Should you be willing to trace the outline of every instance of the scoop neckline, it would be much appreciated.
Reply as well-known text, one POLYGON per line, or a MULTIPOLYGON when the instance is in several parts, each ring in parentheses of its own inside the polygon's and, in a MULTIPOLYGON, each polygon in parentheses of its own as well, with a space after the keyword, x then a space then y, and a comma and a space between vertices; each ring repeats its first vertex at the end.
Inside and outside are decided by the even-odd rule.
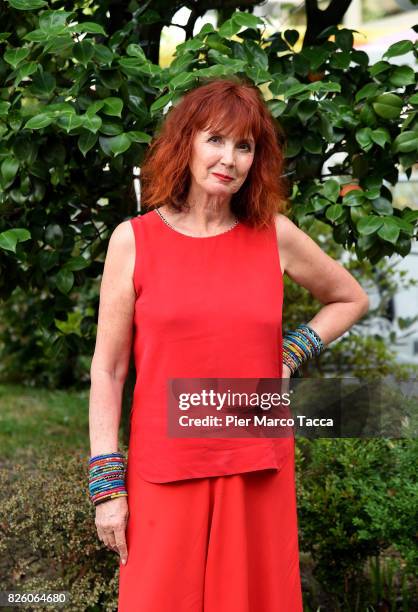
POLYGON ((192 236, 181 232, 175 229, 165 221, 162 217, 161 213, 159 213, 157 209, 154 209, 155 214, 161 223, 169 230, 175 234, 183 237, 192 239, 197 240, 205 240, 222 236, 226 234, 230 233, 241 225, 239 219, 238 222, 230 228, 220 233, 208 236, 192 236))

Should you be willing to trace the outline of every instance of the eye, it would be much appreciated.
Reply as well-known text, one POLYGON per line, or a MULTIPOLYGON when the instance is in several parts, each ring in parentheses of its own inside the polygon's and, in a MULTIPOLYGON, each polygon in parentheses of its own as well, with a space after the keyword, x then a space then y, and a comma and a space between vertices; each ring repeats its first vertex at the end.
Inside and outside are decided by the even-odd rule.
MULTIPOLYGON (((251 151, 251 145, 249 142, 245 141, 241 142, 240 142, 238 146, 241 148, 242 146, 247 147, 247 151, 251 151)), ((214 139, 216 140, 217 139, 219 140, 223 137, 216 134, 215 134, 209 138, 208 141, 209 142, 214 139)))

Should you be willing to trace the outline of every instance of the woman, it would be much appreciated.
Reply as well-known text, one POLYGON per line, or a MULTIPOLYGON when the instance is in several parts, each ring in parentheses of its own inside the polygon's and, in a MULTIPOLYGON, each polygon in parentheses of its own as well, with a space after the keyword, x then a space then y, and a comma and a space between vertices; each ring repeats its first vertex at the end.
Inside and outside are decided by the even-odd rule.
POLYGON ((176 438, 167 434, 167 383, 176 378, 287 378, 306 360, 351 327, 368 309, 368 297, 354 278, 283 214, 286 191, 281 178, 283 161, 276 126, 257 88, 238 78, 213 80, 190 91, 168 113, 147 154, 141 172, 142 202, 150 211, 118 225, 110 238, 101 287, 97 340, 91 368, 90 425, 91 453, 90 492, 96 506, 96 524, 99 538, 120 556, 119 611, 164 612, 295 612, 302 611, 294 473, 294 438, 176 438), (309 290, 324 306, 307 325, 303 323, 282 340, 283 273, 309 290), (123 384, 127 373, 132 340, 137 374, 131 417, 131 429, 127 469, 117 447, 123 384))

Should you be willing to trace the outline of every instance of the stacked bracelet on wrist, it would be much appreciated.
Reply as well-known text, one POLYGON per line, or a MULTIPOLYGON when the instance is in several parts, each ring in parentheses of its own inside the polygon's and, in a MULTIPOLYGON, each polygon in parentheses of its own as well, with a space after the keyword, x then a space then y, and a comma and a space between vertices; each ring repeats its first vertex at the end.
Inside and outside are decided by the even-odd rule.
POLYGON ((306 361, 316 355, 319 355, 325 348, 323 343, 320 337, 312 328, 305 324, 301 324, 293 331, 286 332, 283 338, 283 361, 289 368, 292 374, 306 361))
POLYGON ((125 486, 125 463, 123 454, 118 452, 94 456, 89 459, 89 492, 91 502, 96 506, 101 503, 118 497, 127 496, 127 492, 125 486))

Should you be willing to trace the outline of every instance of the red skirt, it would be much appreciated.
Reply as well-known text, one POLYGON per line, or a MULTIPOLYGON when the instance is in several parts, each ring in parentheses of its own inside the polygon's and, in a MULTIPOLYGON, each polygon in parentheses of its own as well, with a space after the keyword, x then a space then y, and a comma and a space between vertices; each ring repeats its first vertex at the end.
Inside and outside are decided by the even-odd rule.
POLYGON ((128 551, 127 565, 120 564, 118 612, 299 612, 303 611, 299 564, 298 535, 295 483, 294 452, 280 470, 270 469, 224 476, 201 478, 164 483, 151 483, 141 479, 128 460, 126 483, 128 493, 129 515, 126 534, 128 551))

